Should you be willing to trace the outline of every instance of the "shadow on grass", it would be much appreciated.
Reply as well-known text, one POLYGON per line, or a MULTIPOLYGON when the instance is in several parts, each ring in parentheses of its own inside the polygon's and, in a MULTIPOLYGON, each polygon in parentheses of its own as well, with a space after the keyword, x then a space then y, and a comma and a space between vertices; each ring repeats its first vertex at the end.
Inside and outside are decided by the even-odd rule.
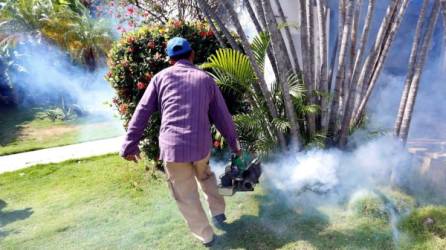
POLYGON ((258 216, 248 215, 244 215, 229 224, 225 225, 221 228, 225 233, 217 238, 216 244, 211 249, 275 249, 284 247, 288 249, 341 249, 345 248, 354 249, 394 249, 391 232, 382 226, 370 225, 367 222, 355 224, 351 227, 340 229, 329 228, 331 224, 329 217, 315 208, 310 206, 298 208, 293 208, 284 204, 283 197, 261 196, 260 195, 255 197, 259 202, 260 207, 258 216))
POLYGON ((23 129, 22 125, 27 122, 30 122, 34 120, 37 113, 41 111, 41 109, 33 108, 26 108, 8 107, 0 108, 0 146, 5 146, 15 141, 21 134, 21 130, 23 129))
POLYGON ((4 231, 3 228, 8 224, 15 222, 15 221, 24 220, 31 216, 33 213, 32 208, 26 208, 24 209, 7 212, 1 211, 8 205, 5 201, 0 199, 0 238, 5 237, 11 233, 13 232, 11 231, 4 231))

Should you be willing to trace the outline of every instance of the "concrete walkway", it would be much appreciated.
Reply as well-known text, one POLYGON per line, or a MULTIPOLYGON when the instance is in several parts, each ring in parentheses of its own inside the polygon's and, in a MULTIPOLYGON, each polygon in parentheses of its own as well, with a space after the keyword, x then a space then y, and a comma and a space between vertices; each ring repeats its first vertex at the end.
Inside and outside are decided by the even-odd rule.
POLYGON ((4 156, 0 156, 0 173, 8 172, 38 164, 55 163, 73 159, 102 155, 110 153, 117 153, 119 150, 124 137, 117 137, 115 138, 93 141, 77 144, 33 151, 4 156))

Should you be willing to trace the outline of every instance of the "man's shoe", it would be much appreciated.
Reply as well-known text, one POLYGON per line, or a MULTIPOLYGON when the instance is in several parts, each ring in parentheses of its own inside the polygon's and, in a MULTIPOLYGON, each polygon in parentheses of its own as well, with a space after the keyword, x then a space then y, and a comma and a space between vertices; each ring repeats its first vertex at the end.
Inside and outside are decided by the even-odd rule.
POLYGON ((224 224, 225 219, 226 221, 226 217, 224 213, 222 214, 217 215, 212 218, 212 222, 217 228, 223 226, 224 224))
POLYGON ((214 234, 212 240, 206 243, 203 243, 203 246, 207 248, 212 247, 215 242, 215 236, 214 234))

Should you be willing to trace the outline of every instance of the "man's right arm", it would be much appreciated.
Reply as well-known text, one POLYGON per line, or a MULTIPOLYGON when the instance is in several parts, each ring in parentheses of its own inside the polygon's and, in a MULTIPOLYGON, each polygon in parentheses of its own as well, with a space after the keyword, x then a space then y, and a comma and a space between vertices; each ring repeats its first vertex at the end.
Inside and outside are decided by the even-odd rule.
POLYGON ((158 102, 158 96, 155 84, 155 77, 150 83, 145 91, 143 96, 139 102, 133 115, 129 123, 127 133, 123 144, 120 153, 121 156, 126 158, 130 156, 138 155, 140 152, 138 146, 139 142, 148 123, 150 116, 154 112, 158 109, 157 100, 158 102))
POLYGON ((216 127, 227 141, 230 147, 234 153, 239 154, 240 152, 240 147, 237 134, 233 120, 231 115, 228 109, 222 94, 220 90, 213 79, 209 76, 209 82, 211 85, 211 99, 209 109, 209 114, 211 119, 214 123, 216 127))

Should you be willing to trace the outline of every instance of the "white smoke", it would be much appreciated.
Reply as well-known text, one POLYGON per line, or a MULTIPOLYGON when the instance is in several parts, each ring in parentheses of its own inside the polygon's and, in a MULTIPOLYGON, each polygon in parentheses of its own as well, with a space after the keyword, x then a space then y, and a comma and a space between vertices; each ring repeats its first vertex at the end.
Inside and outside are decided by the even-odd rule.
POLYGON ((319 195, 332 195, 344 198, 350 195, 354 190, 372 188, 376 186, 389 184, 392 181, 400 183, 404 183, 405 179, 403 168, 410 163, 411 157, 398 141, 390 137, 380 137, 367 142, 350 152, 343 151, 336 149, 325 150, 319 149, 315 149, 305 152, 285 155, 273 162, 264 163, 264 181, 272 188, 286 193, 289 197, 298 196, 306 192, 315 193, 319 195))

